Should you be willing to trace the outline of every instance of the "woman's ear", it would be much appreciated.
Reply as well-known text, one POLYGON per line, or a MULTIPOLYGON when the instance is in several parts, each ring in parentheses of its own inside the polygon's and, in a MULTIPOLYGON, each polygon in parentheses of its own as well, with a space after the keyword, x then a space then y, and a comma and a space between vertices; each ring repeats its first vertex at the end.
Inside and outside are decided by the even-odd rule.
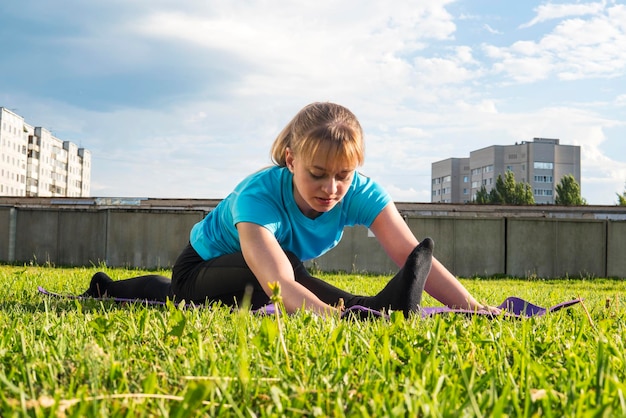
POLYGON ((294 169, 294 164, 293 166, 294 159, 294 155, 290 147, 285 148, 285 163, 287 168, 293 173, 294 169))

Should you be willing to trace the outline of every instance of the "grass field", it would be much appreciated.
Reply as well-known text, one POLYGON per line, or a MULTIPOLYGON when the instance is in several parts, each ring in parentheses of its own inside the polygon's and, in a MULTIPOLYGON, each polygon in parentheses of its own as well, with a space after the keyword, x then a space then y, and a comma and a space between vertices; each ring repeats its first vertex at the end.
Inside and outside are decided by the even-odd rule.
MULTIPOLYGON (((626 416, 625 281, 604 279, 560 280, 467 279, 462 282, 480 299, 496 304, 513 294, 545 307, 580 296, 585 303, 543 317, 522 320, 444 315, 422 320, 393 314, 390 320, 348 321, 336 318, 322 319, 306 313, 280 317, 254 315, 244 311, 233 313, 224 308, 182 309, 172 305, 161 307, 46 298, 36 292, 38 284, 59 292, 82 293, 95 269, 24 266, 0 266, 0 416, 80 417, 87 416, 245 416, 428 416, 443 417, 476 416, 547 417, 626 416)), ((346 289, 362 293, 375 293, 388 280, 388 276, 326 275, 322 277, 346 289)), ((116 280, 142 273, 119 269, 105 269, 116 280)), ((433 299, 425 297, 425 306, 437 306, 433 299)))

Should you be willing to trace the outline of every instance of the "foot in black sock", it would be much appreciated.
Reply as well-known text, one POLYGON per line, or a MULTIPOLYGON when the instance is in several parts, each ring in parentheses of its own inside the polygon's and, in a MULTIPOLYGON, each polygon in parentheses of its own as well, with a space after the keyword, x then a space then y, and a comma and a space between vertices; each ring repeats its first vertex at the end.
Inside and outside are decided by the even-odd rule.
POLYGON ((102 272, 98 272, 93 275, 91 280, 89 288, 82 294, 79 296, 88 297, 93 297, 98 298, 106 296, 107 292, 108 285, 114 281, 110 277, 102 272))
POLYGON ((434 241, 430 238, 425 238, 419 245, 414 248, 407 258, 405 264, 399 272, 388 283, 378 294, 370 298, 366 306, 379 310, 383 309, 402 310, 406 318, 410 313, 419 311, 422 295, 426 281, 432 265, 432 254, 434 246, 434 241))

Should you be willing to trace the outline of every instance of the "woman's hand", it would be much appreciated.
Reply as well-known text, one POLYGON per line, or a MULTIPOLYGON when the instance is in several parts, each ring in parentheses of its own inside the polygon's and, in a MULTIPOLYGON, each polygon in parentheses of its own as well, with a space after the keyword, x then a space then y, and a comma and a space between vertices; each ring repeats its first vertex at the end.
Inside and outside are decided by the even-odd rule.
POLYGON ((486 312, 493 315, 499 315, 502 313, 502 309, 494 306, 486 305, 482 305, 478 310, 482 312, 486 312))

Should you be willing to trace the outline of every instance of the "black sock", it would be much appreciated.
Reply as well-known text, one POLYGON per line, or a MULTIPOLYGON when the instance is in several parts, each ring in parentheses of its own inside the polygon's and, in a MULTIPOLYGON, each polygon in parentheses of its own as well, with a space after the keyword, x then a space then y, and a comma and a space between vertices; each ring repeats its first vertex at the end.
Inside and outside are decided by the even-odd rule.
POLYGON ((91 297, 97 297, 95 298, 103 297, 107 295, 108 285, 114 281, 110 277, 102 272, 96 272, 92 277, 89 288, 80 296, 91 297))
POLYGON ((432 254, 434 246, 434 241, 430 238, 425 238, 408 256, 404 266, 400 270, 377 295, 365 298, 359 303, 370 308, 378 310, 388 309, 395 310, 402 310, 406 318, 412 312, 418 312, 420 307, 423 290, 432 264, 432 254))

